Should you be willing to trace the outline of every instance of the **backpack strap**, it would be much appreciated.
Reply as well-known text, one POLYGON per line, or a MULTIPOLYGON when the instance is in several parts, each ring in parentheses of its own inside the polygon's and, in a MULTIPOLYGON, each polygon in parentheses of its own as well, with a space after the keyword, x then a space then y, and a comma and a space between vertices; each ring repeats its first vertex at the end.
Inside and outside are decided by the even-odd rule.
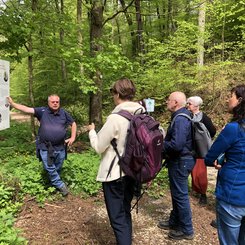
POLYGON ((133 115, 129 112, 125 110, 122 110, 116 113, 117 114, 129 120, 130 122, 131 120, 133 115))
MULTIPOLYGON (((122 172, 120 163, 121 159, 121 157, 118 151, 117 146, 116 140, 114 137, 111 141, 111 145, 112 145, 114 150, 115 150, 117 156, 118 156, 119 160, 120 173, 120 177, 121 179, 121 174, 122 172)), ((113 168, 116 157, 116 156, 115 156, 112 161, 110 165, 106 179, 107 179, 111 172, 112 168, 113 168)))
POLYGON ((188 115, 184 113, 180 113, 178 114, 173 118, 171 122, 170 127, 172 127, 174 123, 176 118, 179 116, 183 116, 187 118, 191 121, 193 121, 193 119, 188 115))
MULTIPOLYGON (((120 174, 120 179, 122 175, 121 165, 120 162, 121 161, 121 157, 118 151, 117 146, 116 140, 114 137, 111 141, 111 144, 119 160, 120 174)), ((114 114, 117 114, 125 118, 130 121, 131 121, 132 115, 131 113, 125 110, 122 110, 114 114)), ((116 157, 114 157, 114 159, 112 161, 110 165, 106 179, 107 179, 111 172, 112 168, 113 168, 116 157)))
MULTIPOLYGON (((178 116, 182 116, 188 118, 191 122, 193 124, 193 119, 188 115, 184 113, 180 113, 176 115, 172 120, 170 126, 171 129, 173 125, 175 121, 175 120, 178 116)), ((193 148, 195 148, 195 141, 193 140, 194 138, 194 132, 193 125, 191 127, 192 144, 193 148)), ((195 154, 193 153, 192 153, 193 155, 195 154)))

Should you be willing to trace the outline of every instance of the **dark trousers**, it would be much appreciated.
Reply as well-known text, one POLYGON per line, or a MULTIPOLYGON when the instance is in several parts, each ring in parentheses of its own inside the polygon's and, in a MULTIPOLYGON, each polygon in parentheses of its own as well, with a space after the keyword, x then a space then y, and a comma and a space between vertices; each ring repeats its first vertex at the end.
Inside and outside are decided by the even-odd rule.
POLYGON ((131 177, 125 176, 120 179, 114 181, 108 182, 104 182, 102 183, 107 211, 110 221, 111 226, 112 226, 116 239, 118 245, 132 245, 132 220, 130 211, 131 207, 131 202, 133 198, 135 181, 131 177))
POLYGON ((171 161, 172 160, 168 161, 168 173, 169 177, 170 187, 172 202, 172 210, 170 215, 169 224, 178 227, 184 233, 188 235, 194 234, 193 233, 192 216, 191 211, 188 192, 188 177, 193 168, 195 164, 194 158, 190 157, 184 157, 179 159, 171 161))

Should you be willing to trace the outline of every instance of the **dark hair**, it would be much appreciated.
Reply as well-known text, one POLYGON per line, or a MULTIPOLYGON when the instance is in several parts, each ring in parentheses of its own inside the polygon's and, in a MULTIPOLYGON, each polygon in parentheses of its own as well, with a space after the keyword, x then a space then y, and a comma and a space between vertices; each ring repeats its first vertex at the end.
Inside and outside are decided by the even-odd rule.
POLYGON ((237 106, 234 107, 232 113, 233 111, 233 116, 232 121, 237 121, 238 123, 242 123, 242 121, 245 117, 245 85, 239 85, 231 89, 231 94, 235 94, 238 100, 240 100, 237 106))
POLYGON ((136 91, 135 85, 134 84, 130 79, 126 78, 121 78, 115 82, 110 90, 113 94, 118 94, 120 99, 125 100, 132 100, 134 98, 136 91))

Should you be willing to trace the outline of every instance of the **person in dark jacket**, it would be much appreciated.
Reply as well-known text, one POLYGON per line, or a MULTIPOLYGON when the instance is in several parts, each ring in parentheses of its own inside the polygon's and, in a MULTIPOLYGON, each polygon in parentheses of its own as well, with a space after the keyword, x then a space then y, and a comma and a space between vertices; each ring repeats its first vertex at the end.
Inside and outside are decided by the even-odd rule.
POLYGON ((195 162, 192 152, 192 136, 191 121, 187 118, 177 114, 184 113, 190 116, 191 115, 190 111, 185 108, 186 104, 186 97, 184 93, 177 91, 172 93, 171 93, 167 101, 167 108, 171 113, 171 120, 173 123, 168 129, 164 142, 163 153, 163 157, 165 156, 165 161, 168 168, 168 172, 172 202, 172 210, 169 219, 165 221, 159 221, 158 227, 162 229, 170 229, 168 234, 169 238, 177 240, 185 239, 189 240, 193 239, 194 234, 192 222, 192 217, 188 192, 188 177, 194 166, 195 162))
MULTIPOLYGON (((191 174, 192 178, 192 190, 197 193, 200 194, 199 204, 204 205, 208 204, 207 203, 207 196, 206 194, 208 185, 207 170, 203 159, 198 158, 194 167, 191 174)), ((209 133, 212 139, 214 137, 216 133, 216 129, 211 120, 204 112, 200 111, 200 108, 203 103, 203 101, 201 97, 197 96, 192 96, 187 99, 187 109, 191 111, 193 115, 193 119, 196 121, 199 121, 203 123, 209 132, 209 133)))
POLYGON ((228 103, 228 110, 233 116, 231 122, 226 125, 213 144, 205 158, 205 164, 208 166, 214 166, 218 169, 218 173, 215 193, 216 197, 216 215, 219 240, 221 245, 245 245, 245 85, 238 85, 231 90, 231 94, 228 103), (225 161, 219 164, 216 160, 221 153, 225 153, 225 161))
POLYGON ((48 107, 36 107, 34 108, 19 104, 14 102, 11 97, 8 97, 8 101, 11 106, 16 109, 25 113, 33 114, 39 120, 40 124, 39 131, 38 129, 37 150, 39 159, 42 161, 44 168, 48 175, 50 181, 52 185, 60 191, 63 196, 67 196, 69 192, 67 187, 60 177, 61 170, 66 156, 66 143, 69 147, 75 140, 76 136, 76 129, 77 127, 75 122, 68 112, 60 108, 60 98, 57 94, 53 94, 48 97, 48 107), (67 127, 71 125, 71 137, 66 139, 67 127))

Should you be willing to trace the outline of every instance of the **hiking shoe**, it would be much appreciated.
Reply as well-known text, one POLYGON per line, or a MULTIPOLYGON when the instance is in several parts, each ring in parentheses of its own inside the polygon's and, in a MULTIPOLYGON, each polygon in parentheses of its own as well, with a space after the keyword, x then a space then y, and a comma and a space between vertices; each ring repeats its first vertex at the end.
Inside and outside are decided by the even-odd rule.
POLYGON ((202 205, 207 205, 207 198, 206 194, 201 194, 199 201, 199 204, 202 205))
POLYGON ((212 220, 210 224, 212 227, 217 228, 217 223, 216 219, 214 220, 212 220))
POLYGON ((195 237, 194 236, 193 234, 188 235, 184 233, 181 231, 171 230, 173 231, 171 231, 168 233, 168 237, 175 240, 183 240, 183 239, 187 240, 191 240, 195 237))
POLYGON ((67 196, 69 193, 69 191, 66 185, 64 185, 60 188, 59 189, 59 190, 62 195, 63 196, 67 196))
POLYGON ((169 224, 169 221, 159 221, 158 225, 157 225, 160 229, 169 230, 170 229, 177 230, 177 227, 169 224))

